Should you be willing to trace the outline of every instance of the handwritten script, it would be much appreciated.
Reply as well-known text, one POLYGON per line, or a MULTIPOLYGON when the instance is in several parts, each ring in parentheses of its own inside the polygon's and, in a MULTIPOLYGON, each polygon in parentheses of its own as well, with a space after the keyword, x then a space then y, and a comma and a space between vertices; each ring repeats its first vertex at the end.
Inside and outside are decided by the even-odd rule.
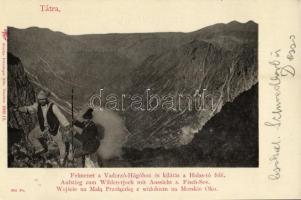
MULTIPOLYGON (((296 72, 295 68, 292 64, 295 58, 297 44, 296 46, 296 35, 289 35, 289 48, 288 52, 283 53, 281 49, 278 49, 271 52, 271 58, 268 64, 272 67, 273 73, 269 80, 269 84, 272 88, 273 92, 273 96, 274 102, 273 110, 271 113, 271 118, 265 122, 265 125, 276 129, 276 130, 279 135, 279 130, 281 127, 283 119, 283 110, 281 98, 281 86, 283 78, 293 78, 296 72), (281 58, 285 55, 284 59, 281 58)), ((280 170, 281 172, 279 157, 280 156, 281 136, 277 135, 271 143, 272 149, 272 154, 269 159, 273 166, 272 173, 267 177, 271 180, 276 180, 280 179, 280 170)))

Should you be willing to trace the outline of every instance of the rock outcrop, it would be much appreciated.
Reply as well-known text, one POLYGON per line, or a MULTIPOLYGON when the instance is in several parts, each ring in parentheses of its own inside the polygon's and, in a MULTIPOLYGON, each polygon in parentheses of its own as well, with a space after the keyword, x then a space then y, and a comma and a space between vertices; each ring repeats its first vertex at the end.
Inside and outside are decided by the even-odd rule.
POLYGON ((124 153, 123 157, 131 167, 258 167, 258 154, 259 150, 258 143, 258 83, 250 89, 239 95, 233 102, 229 102, 224 105, 220 112, 210 119, 202 129, 202 130, 195 134, 195 136, 189 144, 174 148, 166 149, 162 147, 153 149, 154 148, 146 148, 140 151, 132 148, 124 148, 124 153))
MULTIPOLYGON (((34 104, 35 100, 35 94, 33 86, 29 80, 27 76, 22 63, 20 59, 12 54, 8 52, 8 129, 23 129, 24 132, 27 133, 34 127, 36 120, 35 116, 27 113, 21 113, 15 110, 17 107, 34 104)), ((8 134, 10 134, 10 130, 9 132, 8 134)))

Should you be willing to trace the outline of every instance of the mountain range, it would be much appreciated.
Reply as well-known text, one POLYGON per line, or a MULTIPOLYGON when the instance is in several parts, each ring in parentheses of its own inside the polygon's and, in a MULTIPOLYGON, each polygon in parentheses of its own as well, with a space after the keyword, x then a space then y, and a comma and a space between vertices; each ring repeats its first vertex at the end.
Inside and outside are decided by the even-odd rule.
MULTIPOLYGON (((195 109, 182 111, 167 111, 160 108, 152 112, 144 112, 127 109, 123 111, 116 111, 124 120, 130 134, 124 147, 139 149, 150 148, 173 148, 189 144, 193 139, 195 134, 199 132, 207 122, 219 112, 225 103, 231 102, 240 94, 249 89, 258 82, 257 78, 258 66, 257 60, 258 36, 258 25, 252 21, 245 23, 234 21, 227 24, 217 24, 189 33, 176 32, 154 33, 131 33, 123 34, 119 33, 105 34, 69 35, 44 28, 33 27, 25 29, 8 28, 8 51, 19 64, 8 64, 9 67, 22 65, 29 81, 32 85, 25 95, 30 96, 31 100, 23 102, 13 99, 21 104, 33 102, 34 91, 43 88, 52 92, 52 97, 66 113, 70 115, 71 92, 74 88, 74 101, 75 111, 80 110, 83 105, 88 103, 90 97, 94 94, 99 93, 99 89, 104 89, 107 93, 141 95, 148 89, 159 96, 187 94, 194 95, 196 90, 201 91, 205 89, 214 105, 211 109, 199 111, 195 109)), ((21 90, 19 85, 12 85, 9 89, 9 93, 14 93, 21 90)), ((15 73, 11 68, 11 73, 15 73)))

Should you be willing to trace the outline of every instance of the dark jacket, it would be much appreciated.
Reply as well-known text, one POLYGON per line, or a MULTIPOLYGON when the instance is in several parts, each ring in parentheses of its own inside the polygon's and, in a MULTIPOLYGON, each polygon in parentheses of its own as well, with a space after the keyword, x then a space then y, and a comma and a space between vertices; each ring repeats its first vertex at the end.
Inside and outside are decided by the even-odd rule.
POLYGON ((76 126, 82 129, 83 129, 82 134, 76 134, 75 137, 82 142, 83 146, 83 150, 88 153, 94 153, 98 148, 100 144, 100 141, 103 137, 103 133, 102 131, 98 131, 98 129, 94 122, 93 121, 85 122, 75 121, 74 124, 76 126))
MULTIPOLYGON (((55 115, 52 108, 53 107, 53 103, 50 103, 49 108, 47 112, 46 118, 47 116, 47 122, 49 126, 49 132, 50 134, 55 136, 57 134, 59 127, 60 124, 59 121, 55 115)), ((45 130, 44 123, 44 119, 42 109, 40 104, 38 107, 38 109, 37 113, 39 125, 42 132, 45 130)))

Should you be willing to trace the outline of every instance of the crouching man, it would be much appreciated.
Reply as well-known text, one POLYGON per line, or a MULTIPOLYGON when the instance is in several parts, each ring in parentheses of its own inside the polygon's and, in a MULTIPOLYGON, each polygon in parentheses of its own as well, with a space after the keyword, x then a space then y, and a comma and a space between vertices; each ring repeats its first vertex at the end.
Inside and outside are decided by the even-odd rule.
POLYGON ((97 127, 95 123, 92 120, 93 116, 92 111, 93 113, 93 109, 90 108, 82 115, 83 121, 78 121, 77 119, 74 123, 75 134, 73 140, 75 150, 74 152, 74 156, 75 158, 82 157, 83 159, 83 166, 89 167, 102 166, 101 159, 97 154, 97 152, 96 152, 100 145, 100 141, 103 137, 103 131, 104 133, 103 127, 97 127))
POLYGON ((64 163, 64 161, 66 154, 66 147, 65 142, 63 139, 63 132, 69 133, 71 129, 70 124, 66 118, 55 104, 49 101, 49 93, 42 90, 38 93, 37 98, 37 102, 32 105, 28 106, 18 107, 18 111, 22 112, 37 113, 38 120, 39 126, 34 129, 34 130, 30 132, 28 137, 35 149, 35 153, 39 153, 47 151, 47 145, 41 145, 41 136, 48 134, 58 146, 60 154, 60 163, 61 167, 64 163))

